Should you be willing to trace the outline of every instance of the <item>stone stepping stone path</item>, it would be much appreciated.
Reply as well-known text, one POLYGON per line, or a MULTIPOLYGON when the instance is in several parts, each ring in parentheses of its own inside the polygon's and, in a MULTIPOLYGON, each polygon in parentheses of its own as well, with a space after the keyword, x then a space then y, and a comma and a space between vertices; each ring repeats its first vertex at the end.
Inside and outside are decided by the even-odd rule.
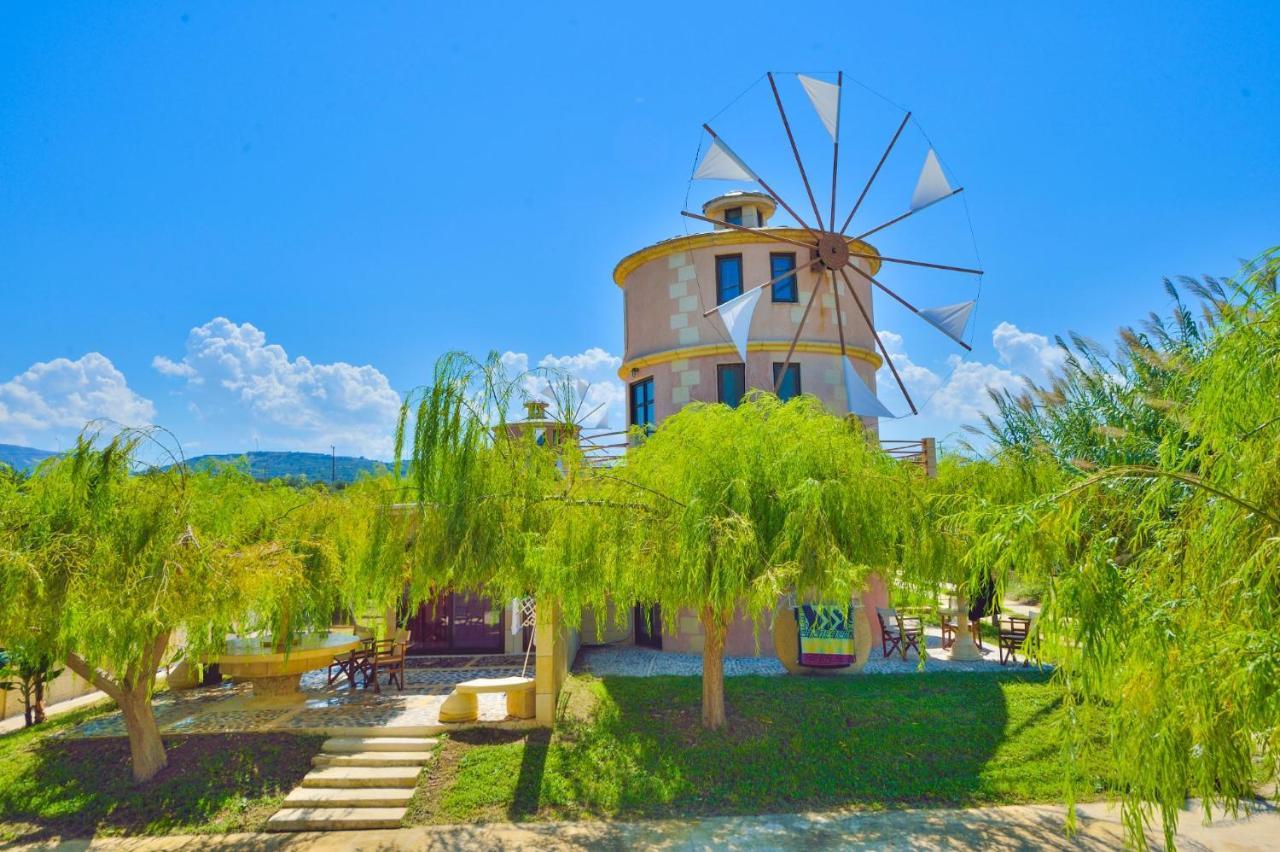
POLYGON ((435 738, 375 735, 362 737, 332 737, 326 740, 320 753, 313 758, 313 768, 285 800, 281 809, 267 821, 269 831, 312 831, 398 828, 414 793, 420 771, 430 760, 437 742, 435 738))

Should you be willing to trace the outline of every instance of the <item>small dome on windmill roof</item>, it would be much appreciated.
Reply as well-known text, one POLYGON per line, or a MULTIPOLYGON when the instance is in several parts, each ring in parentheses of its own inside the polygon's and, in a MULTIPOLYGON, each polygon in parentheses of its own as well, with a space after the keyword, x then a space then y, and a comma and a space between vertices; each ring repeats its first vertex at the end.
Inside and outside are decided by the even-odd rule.
MULTIPOLYGON (((733 190, 713 198, 704 203, 702 209, 704 215, 717 221, 747 227, 764 227, 775 211, 776 205, 771 197, 761 192, 738 190, 733 190)), ((723 224, 716 227, 723 228, 723 224)))

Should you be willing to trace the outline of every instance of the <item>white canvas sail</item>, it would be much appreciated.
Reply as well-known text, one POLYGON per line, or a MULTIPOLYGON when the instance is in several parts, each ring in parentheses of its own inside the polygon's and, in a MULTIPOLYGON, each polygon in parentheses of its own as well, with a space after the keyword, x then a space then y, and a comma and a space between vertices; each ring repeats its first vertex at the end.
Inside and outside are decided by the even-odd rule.
POLYGON ((910 209, 914 211, 930 205, 952 193, 952 189, 943 173, 934 150, 929 149, 910 203, 910 209))
POLYGON ((694 179, 717 179, 753 182, 757 180, 756 176, 721 140, 713 138, 711 144, 694 174, 694 179))
POLYGON ((747 349, 749 330, 755 308, 763 288, 754 288, 720 305, 716 309, 741 357, 744 364, 747 359, 747 349))
POLYGON ((963 335, 976 301, 968 301, 961 303, 930 308, 922 308, 919 312, 920 316, 956 341, 963 343, 963 335))
POLYGON ((856 371, 847 357, 842 356, 843 376, 847 402, 848 412, 859 416, 893 418, 895 417, 878 399, 863 380, 858 376, 856 371))
POLYGON ((797 75, 821 121, 833 140, 838 139, 840 102, 840 87, 835 85, 802 75, 797 75))

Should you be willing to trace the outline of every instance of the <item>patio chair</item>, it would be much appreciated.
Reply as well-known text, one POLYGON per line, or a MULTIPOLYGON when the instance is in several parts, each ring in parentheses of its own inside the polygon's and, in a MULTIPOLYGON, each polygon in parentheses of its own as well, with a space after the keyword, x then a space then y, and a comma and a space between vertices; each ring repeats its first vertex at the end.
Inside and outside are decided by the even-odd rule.
POLYGON ((352 689, 356 686, 355 677, 362 672, 362 665, 365 657, 371 652, 374 643, 374 639, 365 639, 361 648, 349 651, 334 657, 327 670, 327 685, 332 685, 338 677, 345 675, 352 689))
POLYGON ((916 616, 902 616, 892 607, 876 607, 877 615, 880 627, 883 656, 887 658, 895 649, 899 650, 903 662, 907 659, 908 648, 914 648, 918 656, 923 657, 920 641, 924 634, 922 619, 916 616))
MULTIPOLYGON (((1015 652, 1023 649, 1028 639, 1031 619, 1020 616, 1000 617, 999 630, 999 646, 1000 662, 1002 666, 1009 660, 1016 660, 1015 652)), ((1023 666, 1027 666, 1029 659, 1027 653, 1023 650, 1023 666)))
POLYGON ((405 660, 411 635, 410 631, 399 630, 394 639, 384 639, 377 642, 364 667, 366 674, 365 682, 366 688, 371 682, 376 692, 381 692, 378 676, 380 671, 385 671, 388 676, 388 685, 394 683, 399 691, 403 691, 404 683, 405 660))

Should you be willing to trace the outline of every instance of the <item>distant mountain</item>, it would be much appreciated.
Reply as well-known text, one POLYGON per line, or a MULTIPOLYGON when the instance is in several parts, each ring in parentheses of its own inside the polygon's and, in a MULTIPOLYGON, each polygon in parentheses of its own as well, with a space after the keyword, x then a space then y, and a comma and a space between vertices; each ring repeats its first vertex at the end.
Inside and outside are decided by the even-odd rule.
POLYGON ((32 470, 41 460, 57 455, 57 453, 33 448, 15 445, 0 444, 0 463, 18 470, 32 470))
MULTIPOLYGON (((329 454, 304 452, 293 452, 253 451, 241 454, 201 455, 188 459, 188 465, 194 469, 203 469, 220 464, 247 465, 247 472, 256 479, 265 480, 289 477, 304 477, 310 481, 330 482, 333 460, 329 454)), ((336 482, 348 483, 355 481, 360 473, 365 472, 372 474, 389 469, 391 464, 361 457, 336 456, 336 482)))

